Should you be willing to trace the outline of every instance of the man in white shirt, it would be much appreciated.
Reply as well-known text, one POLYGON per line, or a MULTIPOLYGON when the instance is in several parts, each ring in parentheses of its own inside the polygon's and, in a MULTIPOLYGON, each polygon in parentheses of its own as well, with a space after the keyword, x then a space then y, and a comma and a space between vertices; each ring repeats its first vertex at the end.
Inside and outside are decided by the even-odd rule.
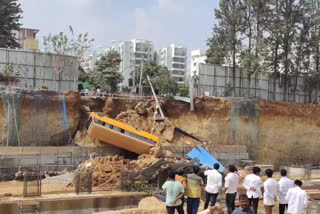
POLYGON ((214 206, 216 202, 217 197, 219 192, 219 188, 222 187, 222 175, 218 172, 219 166, 218 162, 214 164, 214 169, 212 170, 208 170, 208 167, 207 167, 205 172, 204 173, 205 176, 207 176, 207 184, 205 188, 206 194, 206 196, 204 205, 204 209, 205 211, 208 207, 209 203, 210 200, 210 206, 214 206))
POLYGON ((226 202, 228 213, 228 214, 232 214, 232 213, 235 208, 235 199, 237 194, 237 190, 239 183, 239 177, 236 172, 237 170, 235 166, 234 165, 230 165, 229 164, 228 169, 229 172, 225 178, 225 188, 224 192, 226 195, 226 202))
POLYGON ((261 189, 262 181, 259 175, 261 171, 262 170, 258 167, 253 167, 253 173, 249 175, 246 176, 243 185, 244 187, 247 191, 247 195, 249 199, 250 205, 251 207, 251 204, 255 213, 256 214, 257 214, 259 199, 260 198, 262 197, 261 189))
POLYGON ((288 214, 302 214, 303 212, 304 207, 307 205, 308 201, 307 195, 305 191, 301 189, 302 183, 303 182, 299 180, 295 180, 294 185, 295 187, 289 189, 286 196, 286 200, 288 201, 288 214))
POLYGON ((265 172, 268 178, 264 183, 264 195, 263 200, 265 211, 266 214, 272 214, 272 210, 276 202, 278 193, 278 182, 272 178, 273 172, 273 170, 269 169, 268 168, 265 172))
POLYGON ((289 189, 295 186, 292 180, 287 177, 287 171, 284 169, 283 168, 280 172, 282 177, 281 178, 278 184, 279 192, 279 214, 285 214, 285 210, 288 209, 288 201, 286 200, 286 196, 289 189))

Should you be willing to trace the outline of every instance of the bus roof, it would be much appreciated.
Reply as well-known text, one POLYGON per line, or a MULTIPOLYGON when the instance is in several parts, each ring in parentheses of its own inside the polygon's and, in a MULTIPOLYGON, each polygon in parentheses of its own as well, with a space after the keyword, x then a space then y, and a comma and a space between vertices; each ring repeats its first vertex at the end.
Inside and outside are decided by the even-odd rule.
POLYGON ((118 121, 105 116, 100 116, 96 113, 91 113, 91 116, 109 124, 128 131, 133 133, 144 137, 152 140, 158 143, 159 140, 158 137, 147 132, 141 130, 141 131, 138 130, 132 126, 129 125, 118 121))

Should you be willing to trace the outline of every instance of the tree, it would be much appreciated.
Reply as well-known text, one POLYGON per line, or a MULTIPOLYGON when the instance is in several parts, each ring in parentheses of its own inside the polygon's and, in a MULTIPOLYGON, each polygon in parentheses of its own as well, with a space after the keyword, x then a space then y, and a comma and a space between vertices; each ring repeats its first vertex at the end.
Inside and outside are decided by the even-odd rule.
POLYGON ((13 64, 5 64, 0 71, 0 82, 5 82, 9 85, 15 85, 16 82, 20 80, 16 77, 20 76, 20 75, 19 71, 15 68, 13 64))
POLYGON ((319 79, 320 73, 320 12, 319 3, 314 1, 311 2, 309 2, 311 5, 311 10, 310 14, 311 18, 310 20, 311 24, 310 31, 311 36, 310 41, 310 45, 309 50, 311 51, 309 60, 310 64, 308 65, 310 65, 308 73, 308 82, 310 82, 311 83, 309 89, 309 102, 312 102, 312 95, 311 97, 312 90, 315 90, 315 93, 314 102, 319 103, 318 96, 320 84, 320 77, 319 79))
MULTIPOLYGON (((165 95, 165 94, 170 96, 175 95, 178 91, 178 84, 171 77, 170 71, 169 71, 167 67, 158 65, 151 63, 144 65, 142 76, 141 84, 143 88, 143 93, 146 94, 151 94, 151 90, 147 79, 147 75, 149 76, 153 86, 156 91, 161 95, 165 95)), ((140 77, 136 77, 136 82, 139 82, 138 79, 140 77)))
POLYGON ((119 53, 115 51, 111 51, 106 54, 108 55, 103 55, 99 57, 96 63, 96 67, 91 73, 91 82, 92 82, 94 86, 99 87, 104 90, 109 91, 112 93, 114 93, 118 91, 118 84, 122 82, 123 78, 122 74, 120 73, 119 72, 119 68, 121 60, 119 53))
POLYGON ((17 41, 14 35, 14 31, 19 31, 21 25, 19 21, 22 17, 21 15, 22 11, 20 7, 22 6, 16 2, 18 1, 16 0, 0 0, 0 48, 18 48, 21 46, 20 45, 17 41))
POLYGON ((160 95, 169 95, 170 97, 175 95, 178 91, 179 90, 177 82, 171 78, 170 72, 167 70, 163 70, 162 72, 158 73, 156 77, 155 78, 154 85, 155 87, 158 91, 160 95))
MULTIPOLYGON (((53 68, 54 66, 53 75, 53 89, 55 89, 55 82, 57 77, 63 70, 66 65, 72 65, 72 60, 65 55, 77 57, 80 64, 84 61, 84 57, 86 52, 92 47, 92 43, 95 39, 89 39, 88 33, 80 33, 79 35, 75 35, 73 30, 70 25, 69 28, 71 35, 69 36, 61 31, 59 34, 54 35, 50 34, 44 37, 43 40, 44 50, 48 55, 52 55, 53 59, 53 68)), ((78 70, 79 69, 75 68, 73 73, 74 81, 74 91, 76 86, 76 81, 78 77, 78 70)))
POLYGON ((280 0, 276 0, 268 2, 268 6, 269 10, 265 16, 266 22, 268 23, 265 28, 267 36, 263 38, 262 42, 265 47, 262 54, 264 61, 263 65, 272 76, 273 78, 273 100, 276 100, 276 80, 280 73, 279 70, 279 64, 280 58, 279 53, 281 49, 281 44, 282 28, 280 21, 281 20, 280 15, 280 0))
POLYGON ((247 78, 248 83, 246 97, 249 98, 250 98, 250 90, 252 75, 253 75, 258 72, 261 66, 260 65, 260 61, 258 57, 256 57, 256 55, 251 53, 245 50, 241 57, 241 65, 243 68, 247 78))
POLYGON ((225 40, 224 32, 219 26, 215 25, 213 29, 213 33, 212 38, 209 38, 207 42, 208 47, 209 47, 206 53, 207 57, 206 63, 221 65, 225 62, 225 58, 227 55, 228 51, 226 47, 225 40))
POLYGON ((179 91, 180 95, 184 97, 188 97, 189 95, 189 86, 187 85, 181 85, 183 86, 179 86, 179 91))
POLYGON ((236 57, 240 52, 241 40, 240 35, 243 30, 243 7, 240 0, 221 0, 219 5, 219 9, 215 9, 215 17, 218 21, 218 24, 214 26, 212 38, 208 38, 208 43, 209 48, 207 52, 208 62, 219 62, 220 65, 223 58, 229 61, 231 57, 233 79, 232 83, 233 91, 233 95, 235 95, 236 69, 236 57), (217 47, 214 46, 217 45, 217 47))
MULTIPOLYGON (((313 12, 313 5, 310 1, 306 0, 301 0, 299 3, 298 8, 301 18, 299 21, 297 28, 297 33, 295 39, 295 43, 294 52, 296 52, 294 60, 295 65, 294 82, 293 88, 294 98, 294 102, 296 97, 298 82, 298 77, 303 73, 310 73, 310 58, 312 51, 312 38, 311 34, 312 26, 314 21, 313 12)), ((306 84, 313 85, 312 80, 308 80, 306 84)), ((311 77, 311 76, 307 78, 309 79, 311 77)))
POLYGON ((293 46, 297 30, 298 20, 300 17, 298 6, 295 0, 286 0, 284 1, 280 1, 280 13, 282 29, 283 31, 281 39, 281 45, 283 50, 281 59, 282 59, 281 63, 283 64, 283 72, 284 76, 283 80, 284 89, 283 93, 284 93, 283 101, 287 101, 288 87, 289 79, 289 75, 295 72, 295 65, 293 61, 293 57, 294 55, 293 50, 293 46))

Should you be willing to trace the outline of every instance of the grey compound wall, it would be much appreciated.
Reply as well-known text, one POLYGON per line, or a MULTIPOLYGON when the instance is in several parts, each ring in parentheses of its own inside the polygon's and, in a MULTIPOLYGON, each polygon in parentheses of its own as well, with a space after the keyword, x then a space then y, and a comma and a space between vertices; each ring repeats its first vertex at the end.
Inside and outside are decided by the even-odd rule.
MULTIPOLYGON (((199 96, 205 93, 209 93, 209 96, 226 97, 232 96, 233 75, 232 71, 232 67, 228 67, 224 66, 207 64, 199 64, 199 77, 198 88, 195 93, 199 96)), ((294 78, 288 81, 288 85, 287 100, 284 99, 284 92, 283 79, 280 75, 276 80, 275 101, 285 101, 301 103, 306 103, 310 102, 310 97, 314 97, 315 91, 309 92, 311 91, 306 90, 308 82, 305 76, 299 76, 297 82, 297 89, 294 94, 294 78)), ((274 81, 272 76, 266 72, 261 72, 252 76, 250 86, 250 98, 258 98, 266 100, 273 100, 274 91, 273 89, 274 81)), ((245 73, 241 69, 237 68, 235 78, 235 97, 245 97, 247 91, 248 81, 245 73)))
MULTIPOLYGON (((38 89, 45 85, 49 90, 64 91, 73 90, 77 90, 78 70, 79 63, 76 57, 68 56, 54 56, 39 52, 29 52, 20 50, 4 49, 0 49, 0 71, 7 64, 12 64, 15 70, 20 72, 17 78, 18 80, 15 84, 15 86, 23 88, 29 88, 38 89), (55 77, 56 81, 53 80, 55 77)), ((8 85, 8 82, 0 82, 0 85, 8 85)))

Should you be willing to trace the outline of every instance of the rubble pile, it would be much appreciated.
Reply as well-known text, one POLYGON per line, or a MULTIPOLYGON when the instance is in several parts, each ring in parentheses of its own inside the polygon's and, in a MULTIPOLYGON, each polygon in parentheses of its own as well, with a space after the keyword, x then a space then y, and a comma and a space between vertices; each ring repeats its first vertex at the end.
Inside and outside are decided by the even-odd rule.
POLYGON ((92 170, 92 181, 93 186, 104 187, 117 187, 120 183, 121 170, 124 173, 126 173, 129 171, 136 175, 144 169, 150 166, 154 163, 160 159, 152 155, 148 155, 144 154, 139 156, 137 160, 124 159, 124 157, 119 155, 103 157, 99 157, 85 161, 76 171, 81 174, 85 174, 92 170))
MULTIPOLYGON (((136 103, 136 106, 132 109, 130 109, 119 114, 117 116, 115 119, 145 131, 153 134, 159 137, 160 143, 172 142, 174 135, 175 127, 173 123, 168 120, 166 120, 159 122, 154 122, 155 107, 156 103, 152 100, 147 101, 136 103)), ((160 102, 160 105, 163 105, 163 102, 160 102)), ((158 114, 157 118, 161 117, 158 114)))

